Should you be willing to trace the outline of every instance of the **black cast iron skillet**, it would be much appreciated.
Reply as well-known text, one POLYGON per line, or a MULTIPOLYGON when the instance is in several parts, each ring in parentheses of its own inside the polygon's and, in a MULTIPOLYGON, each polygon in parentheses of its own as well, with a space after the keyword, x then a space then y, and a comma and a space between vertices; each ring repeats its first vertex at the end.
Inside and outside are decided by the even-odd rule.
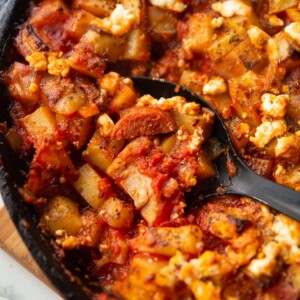
MULTIPOLYGON (((95 294, 102 290, 96 283, 84 279, 84 275, 76 270, 76 262, 69 261, 66 259, 61 260, 56 255, 55 257, 51 239, 41 233, 38 227, 38 223, 39 219, 32 207, 24 202, 17 189, 24 184, 24 177, 20 171, 26 168, 24 162, 17 158, 10 148, 3 134, 0 134, 0 190, 9 213, 24 241, 35 259, 41 268, 52 282, 66 299, 92 299, 95 294)), ((11 38, 14 34, 13 28, 18 24, 22 23, 22 19, 26 17, 26 11, 30 2, 23 0, 0 0, 0 70, 5 70, 14 59, 11 42, 11 38)), ((235 194, 249 194, 251 190, 245 191, 244 189, 232 190, 232 180, 224 168, 226 157, 222 156, 217 164, 221 175, 217 181, 208 182, 207 188, 212 186, 213 190, 202 189, 204 185, 200 189, 193 192, 187 197, 198 199, 200 195, 204 194, 209 195, 215 194, 216 188, 221 184, 223 191, 235 194)), ((143 91, 151 94, 157 97, 163 96, 168 97, 173 95, 175 85, 169 84, 164 86, 162 83, 137 78, 133 78, 135 85, 143 91)), ((291 216, 299 220, 300 216, 300 210, 298 201, 291 201, 289 205, 283 204, 283 202, 273 201, 272 207, 291 216)), ((9 126, 10 122, 8 110, 9 106, 9 97, 4 86, 1 82, 0 87, 1 98, 0 105, 0 123, 6 122, 9 126)), ((240 168, 246 168, 236 154, 234 150, 230 150, 229 154, 238 167, 238 175, 240 174, 240 168)), ((277 185, 269 181, 259 177, 262 185, 267 186, 263 191, 266 195, 277 185)), ((282 199, 286 199, 286 195, 298 196, 300 200, 300 194, 292 191, 286 188, 281 188, 282 199)), ((186 89, 180 88, 178 94, 194 101, 193 97, 186 89)), ((246 173, 246 179, 243 176, 236 176, 238 181, 236 186, 240 186, 250 175, 246 173)), ((218 136, 221 142, 228 145, 228 135, 218 136)), ((216 126, 225 127, 219 118, 216 126)), ((257 180, 256 175, 252 174, 252 180, 257 180)), ((256 198, 263 202, 265 201, 250 193, 256 198)), ((118 299, 117 295, 111 295, 113 297, 118 299)), ((256 186, 252 188, 255 190, 256 186)))

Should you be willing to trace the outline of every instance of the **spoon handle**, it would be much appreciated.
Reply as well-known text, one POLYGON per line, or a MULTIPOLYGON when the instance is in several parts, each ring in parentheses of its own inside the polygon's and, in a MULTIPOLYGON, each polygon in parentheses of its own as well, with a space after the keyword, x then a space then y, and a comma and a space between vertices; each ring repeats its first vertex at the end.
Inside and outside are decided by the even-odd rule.
POLYGON ((239 171, 236 175, 231 178, 231 183, 226 192, 226 193, 231 194, 237 194, 251 197, 261 202, 274 209, 279 211, 296 220, 300 221, 300 193, 271 181, 257 174, 247 167, 238 158, 239 171))

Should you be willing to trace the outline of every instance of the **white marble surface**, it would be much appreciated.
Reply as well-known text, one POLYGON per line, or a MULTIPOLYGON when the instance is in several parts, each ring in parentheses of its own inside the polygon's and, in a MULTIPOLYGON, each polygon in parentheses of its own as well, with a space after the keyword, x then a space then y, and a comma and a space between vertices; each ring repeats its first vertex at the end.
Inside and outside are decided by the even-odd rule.
MULTIPOLYGON (((0 248, 0 300, 61 300, 61 297, 59 296, 33 275, 5 252, 0 248)), ((3 205, 3 201, 0 195, 0 209, 3 205)))

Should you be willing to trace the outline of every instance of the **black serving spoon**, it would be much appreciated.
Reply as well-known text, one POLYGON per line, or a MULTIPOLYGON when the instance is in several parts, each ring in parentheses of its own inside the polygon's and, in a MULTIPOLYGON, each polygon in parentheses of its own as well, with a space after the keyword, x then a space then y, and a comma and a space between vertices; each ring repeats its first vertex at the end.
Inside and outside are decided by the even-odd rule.
POLYGON ((203 107, 207 107, 215 113, 215 120, 212 135, 218 139, 225 151, 216 161, 218 176, 204 183, 200 183, 191 193, 188 197, 199 198, 206 198, 211 196, 228 194, 248 196, 255 199, 280 212, 300 221, 300 193, 271 181, 253 172, 242 160, 237 154, 232 144, 224 123, 219 115, 213 107, 203 99, 188 89, 162 79, 155 79, 147 77, 131 77, 136 89, 143 94, 149 94, 156 98, 165 97, 172 97, 177 95, 185 97, 189 101, 200 103, 203 107), (226 166, 226 162, 229 158, 236 168, 236 175, 230 176, 226 166))

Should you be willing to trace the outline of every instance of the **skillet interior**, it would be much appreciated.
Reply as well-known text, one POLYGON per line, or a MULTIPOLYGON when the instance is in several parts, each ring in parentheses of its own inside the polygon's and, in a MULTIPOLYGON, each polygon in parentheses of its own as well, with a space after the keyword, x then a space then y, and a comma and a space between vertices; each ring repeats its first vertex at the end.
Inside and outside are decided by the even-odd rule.
MULTIPOLYGON (((24 177, 19 170, 26 169, 25 162, 16 157, 10 147, 5 137, 4 133, 0 133, 0 190, 7 209, 20 235, 38 264, 53 284, 61 293, 64 298, 69 299, 91 299, 93 294, 92 290, 100 291, 102 289, 94 286, 89 282, 83 282, 83 277, 79 273, 75 276, 75 269, 76 267, 72 261, 68 261, 60 262, 58 257, 54 256, 54 250, 50 238, 42 234, 38 227, 38 219, 36 214, 31 206, 24 202, 22 197, 17 190, 24 182, 24 177)), ((15 58, 12 43, 12 38, 14 35, 12 28, 14 28, 23 21, 26 15, 30 2, 22 0, 9 0, 2 1, 0 11, 0 71, 5 70, 15 58)), ((0 123, 10 124, 9 115, 9 97, 3 82, 0 82, 0 92, 2 96, 0 103, 0 123)))

